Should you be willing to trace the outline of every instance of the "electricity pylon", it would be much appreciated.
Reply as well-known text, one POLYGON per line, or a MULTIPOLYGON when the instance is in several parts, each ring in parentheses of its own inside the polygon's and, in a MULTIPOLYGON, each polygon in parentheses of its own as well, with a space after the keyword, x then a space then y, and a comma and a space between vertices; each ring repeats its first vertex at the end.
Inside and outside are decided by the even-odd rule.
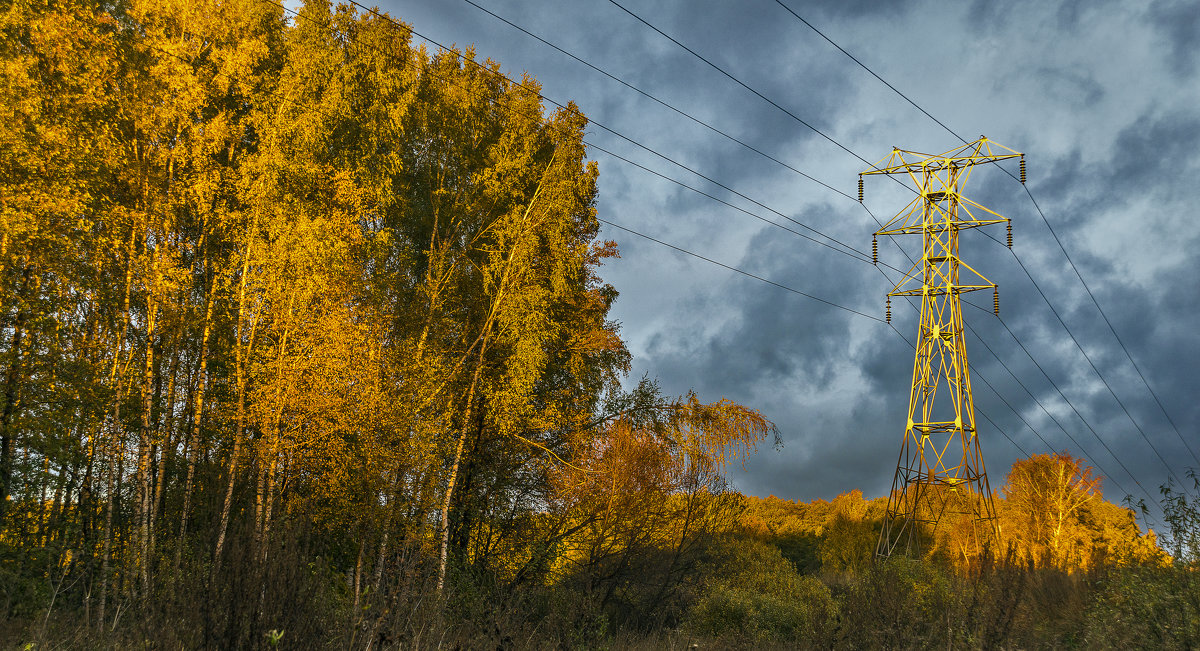
MULTIPOLYGON (((921 537, 933 534, 942 519, 955 527, 958 551, 966 556, 977 555, 998 538, 996 515, 976 427, 960 296, 968 292, 993 289, 995 312, 999 312, 998 286, 959 258, 960 231, 1000 223, 1008 224, 1008 247, 1012 246, 1010 220, 959 194, 974 166, 1020 157, 1021 181, 1025 181, 1024 155, 982 138, 947 153, 933 155, 897 149, 859 177, 860 202, 863 175, 906 175, 915 184, 919 195, 874 235, 920 234, 922 238, 922 255, 887 295, 887 321, 891 320, 890 299, 894 297, 921 297, 920 324, 916 344, 906 428, 876 554, 885 557, 899 551, 910 555, 921 552, 921 537)), ((874 256, 877 262, 877 240, 873 239, 874 256)))

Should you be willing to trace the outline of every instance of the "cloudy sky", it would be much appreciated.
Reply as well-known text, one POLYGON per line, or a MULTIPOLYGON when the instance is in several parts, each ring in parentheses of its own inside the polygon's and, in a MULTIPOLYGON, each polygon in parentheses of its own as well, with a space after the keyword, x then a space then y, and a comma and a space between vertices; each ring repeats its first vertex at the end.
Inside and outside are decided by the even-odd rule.
MULTIPOLYGON (((601 0, 474 0, 482 7, 776 160, 771 160, 572 59, 463 0, 384 0, 379 6, 429 39, 497 60, 508 75, 531 74, 554 102, 574 101, 593 122, 587 136, 601 171, 599 213, 606 220, 808 294, 881 318, 890 282, 879 269, 765 222, 773 221, 810 235, 786 216, 869 254, 871 233, 908 203, 912 193, 881 177, 868 177, 865 209, 854 198, 858 173, 895 148, 942 152, 982 134, 1027 156, 1031 194, 1165 409, 1160 410, 1022 186, 996 167, 978 168, 963 194, 1014 220, 1015 256, 979 229, 963 236, 963 258, 1000 286, 1003 324, 992 316, 987 292, 966 297, 984 309, 965 308, 980 433, 994 488, 1021 454, 1065 449, 1103 470, 1108 497, 1155 495, 1168 476, 1198 466, 1200 410, 1199 274, 1200 80, 1196 79, 1200 7, 1190 2, 1005 2, 782 0, 787 6, 946 126, 922 113, 774 0, 618 0, 627 10, 601 0), (617 159, 599 147, 761 217, 756 218, 617 159), (715 64, 756 94, 644 24, 630 12, 715 64), (1102 381, 1037 289, 1031 276, 1099 370, 1102 381)), ((704 401, 728 398, 759 409, 777 424, 785 445, 762 450, 733 481, 745 493, 809 500, 860 488, 869 496, 884 495, 890 486, 906 417, 917 310, 894 302, 895 328, 744 276, 607 225, 603 236, 618 241, 623 255, 602 272, 621 293, 613 312, 636 359, 631 382, 648 373, 671 395, 694 389, 704 401)), ((904 254, 889 241, 879 242, 882 261, 906 269, 904 254)), ((918 238, 909 235, 899 243, 912 255, 918 238)), ((1003 226, 987 233, 1003 242, 1003 226)))

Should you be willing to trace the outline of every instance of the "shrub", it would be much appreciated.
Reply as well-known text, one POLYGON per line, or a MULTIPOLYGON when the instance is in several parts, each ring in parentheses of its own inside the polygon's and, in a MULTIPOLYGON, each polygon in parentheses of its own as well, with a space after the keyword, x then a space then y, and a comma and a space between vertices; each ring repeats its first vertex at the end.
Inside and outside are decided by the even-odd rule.
POLYGON ((816 578, 799 575, 794 565, 774 546, 753 540, 725 542, 715 555, 710 568, 711 575, 690 613, 689 628, 698 634, 716 638, 735 638, 746 641, 772 642, 809 647, 828 639, 836 613, 836 605, 828 588, 816 578))

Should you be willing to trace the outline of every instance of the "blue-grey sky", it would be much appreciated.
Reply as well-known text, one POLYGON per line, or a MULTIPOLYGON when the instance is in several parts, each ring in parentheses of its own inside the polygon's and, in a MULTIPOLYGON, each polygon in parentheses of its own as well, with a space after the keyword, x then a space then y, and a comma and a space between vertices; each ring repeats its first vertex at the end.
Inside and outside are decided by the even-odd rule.
MULTIPOLYGON (((964 258, 1000 286, 1003 319, 1066 397, 1056 391, 991 312, 986 292, 967 297, 984 310, 966 309, 977 408, 1029 453, 1068 450, 1108 472, 1107 497, 1156 495, 1169 474, 1200 465, 1180 438, 1199 452, 1200 324, 1200 222, 1193 216, 1200 201, 1200 80, 1196 79, 1200 6, 1187 1, 860 2, 784 0, 786 4, 951 129, 971 141, 982 134, 1027 156, 1030 191, 1175 424, 1173 428, 1122 351, 1021 185, 995 168, 978 169, 964 194, 1013 220, 1015 251, 1131 415, 1119 406, 1009 251, 975 230, 964 234, 964 258)), ((694 388, 703 400, 731 399, 759 409, 777 424, 785 444, 780 450, 764 449, 732 478, 742 492, 798 499, 829 498, 857 487, 873 497, 889 489, 904 428, 917 312, 894 301, 896 333, 882 324, 788 292, 606 226, 603 236, 618 241, 623 254, 601 272, 621 293, 612 311, 635 358, 631 382, 648 373, 676 396, 694 388)), ((380 7, 427 37, 499 61, 507 75, 532 74, 555 102, 575 101, 588 117, 777 211, 869 253, 875 222, 861 205, 664 108, 460 0, 385 0, 380 7)), ((864 159, 876 162, 894 147, 936 153, 961 143, 772 0, 619 0, 626 7, 864 159)), ((481 6, 848 195, 854 195, 862 162, 609 3, 601 0, 476 0, 481 6)), ((593 150, 601 170, 599 216, 804 292, 880 317, 890 282, 877 270, 593 150)), ((780 217, 592 125, 588 141, 776 222, 780 217)), ((1019 449, 981 416, 980 434, 993 488, 999 488, 1019 449)), ((903 208, 912 194, 880 177, 868 177, 865 207, 882 221, 903 208)), ((881 258, 896 267, 907 267, 892 242, 880 241, 881 258)), ((1002 242, 1003 226, 989 233, 1002 242)))

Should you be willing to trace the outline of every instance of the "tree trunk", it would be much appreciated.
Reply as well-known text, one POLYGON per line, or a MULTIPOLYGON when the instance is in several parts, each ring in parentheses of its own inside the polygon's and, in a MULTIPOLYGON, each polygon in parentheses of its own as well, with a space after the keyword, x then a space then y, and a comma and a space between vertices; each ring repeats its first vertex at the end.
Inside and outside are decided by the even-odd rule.
POLYGON ((121 363, 128 334, 132 288, 133 257, 136 238, 136 228, 131 228, 125 259, 124 297, 117 344, 110 376, 110 384, 115 384, 112 412, 112 433, 105 451, 108 461, 106 506, 105 521, 102 539, 101 583, 98 612, 98 628, 102 631, 105 624, 113 535, 113 524, 116 496, 120 482, 120 466, 118 461, 121 456, 123 426, 120 418, 121 404, 124 394, 124 383, 129 363, 132 359, 132 345, 125 365, 121 363))
POLYGON ((449 515, 459 468, 462 460, 464 446, 470 427, 476 389, 483 368, 487 344, 486 340, 481 345, 478 359, 468 391, 466 402, 466 412, 463 417, 463 423, 462 430, 457 440, 454 459, 450 471, 446 490, 444 495, 439 528, 440 548, 437 592, 441 595, 444 586, 448 555, 450 529, 449 522, 449 515))
MULTIPOLYGON (((183 489, 183 501, 180 518, 179 532, 174 563, 173 573, 177 574, 180 564, 187 531, 187 524, 190 512, 202 421, 205 396, 209 340, 211 334, 214 303, 213 296, 216 284, 210 279, 205 296, 205 315, 200 348, 198 372, 192 393, 193 414, 190 433, 185 445, 187 452, 187 466, 186 477, 183 489)), ((206 271, 208 262, 206 249, 205 260, 206 271)))
POLYGON ((136 471, 138 512, 137 527, 137 539, 138 571, 144 596, 149 594, 150 586, 149 568, 150 544, 150 513, 152 502, 152 484, 153 408, 154 352, 154 340, 157 321, 157 306, 153 298, 148 298, 146 310, 146 338, 143 370, 140 389, 141 407, 141 418, 138 445, 138 459, 136 471))
POLYGON ((253 346, 257 319, 252 318, 247 338, 244 330, 247 310, 246 292, 253 245, 248 244, 241 274, 238 307, 237 325, 235 329, 235 365, 237 405, 233 447, 227 468, 228 480, 222 508, 217 540, 214 552, 214 576, 220 568, 223 549, 227 533, 236 476, 237 463, 241 452, 242 439, 245 429, 245 412, 247 377, 249 359, 253 346))
POLYGON ((13 334, 10 344, 10 357, 5 379, 3 396, 4 404, 0 414, 0 526, 4 521, 7 504, 12 488, 13 466, 16 438, 14 423, 16 416, 19 397, 21 360, 20 351, 25 333, 25 324, 28 317, 27 297, 26 296, 32 271, 30 266, 26 265, 22 273, 21 285, 17 293, 17 312, 13 325, 13 334))

